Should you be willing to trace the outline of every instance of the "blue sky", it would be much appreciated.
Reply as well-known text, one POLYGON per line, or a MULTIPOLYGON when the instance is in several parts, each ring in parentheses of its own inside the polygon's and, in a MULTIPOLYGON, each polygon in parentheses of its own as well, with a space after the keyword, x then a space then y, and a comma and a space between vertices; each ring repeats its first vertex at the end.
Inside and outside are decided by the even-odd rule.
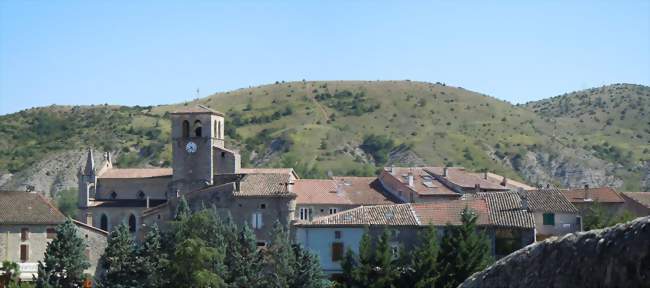
POLYGON ((174 103, 192 99, 198 87, 203 97, 216 92, 286 80, 382 80, 407 79, 434 82, 439 81, 477 91, 516 103, 544 98, 571 91, 620 82, 650 85, 650 1, 441 1, 437 2, 379 1, 82 1, 22 1, 2 0, 0 4, 0 115, 31 107, 55 104, 102 104, 145 105, 174 103))

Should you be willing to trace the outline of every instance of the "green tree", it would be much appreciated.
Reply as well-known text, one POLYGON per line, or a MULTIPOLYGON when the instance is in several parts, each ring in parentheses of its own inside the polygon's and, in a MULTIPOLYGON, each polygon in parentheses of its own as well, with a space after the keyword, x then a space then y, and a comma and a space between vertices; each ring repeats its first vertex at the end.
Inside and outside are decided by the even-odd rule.
POLYGON ((99 283, 101 287, 113 287, 117 288, 136 287, 140 287, 139 282, 141 276, 139 272, 139 266, 136 262, 136 245, 129 232, 129 228, 123 223, 112 231, 108 239, 107 246, 104 253, 102 261, 102 265, 106 272, 101 277, 99 283))
POLYGON ((316 288, 323 288, 332 286, 325 278, 317 255, 313 254, 297 245, 293 246, 293 253, 294 260, 292 261, 294 274, 289 286, 291 288, 299 288, 303 287, 316 288))
POLYGON ((205 240, 195 238, 190 238, 184 240, 177 245, 170 269, 171 280, 169 285, 172 287, 194 287, 198 288, 217 287, 225 287, 225 283, 221 276, 214 271, 215 262, 219 262, 219 253, 216 248, 208 246, 205 240))
POLYGON ((57 208, 65 215, 69 217, 75 217, 77 214, 78 208, 78 189, 67 189, 60 192, 56 200, 57 208))
POLYGON ((348 288, 358 287, 355 277, 355 269, 358 265, 358 261, 352 249, 348 247, 344 256, 344 258, 341 264, 342 272, 342 281, 341 286, 348 288))
POLYGON ((237 241, 234 246, 229 246, 229 249, 233 249, 232 258, 232 263, 230 263, 229 284, 233 287, 241 288, 246 287, 264 287, 264 276, 262 271, 263 265, 263 255, 257 250, 255 235, 246 223, 241 229, 238 235, 237 241))
POLYGON ((14 262, 8 261, 3 261, 0 270, 0 286, 4 286, 13 285, 19 282, 20 268, 18 264, 14 262))
POLYGON ((192 211, 191 210, 188 203, 183 195, 180 199, 178 205, 176 209, 176 213, 174 219, 176 221, 180 221, 190 216, 192 211))
POLYGON ((583 223, 585 231, 596 229, 600 229, 629 221, 635 218, 629 211, 625 211, 622 213, 609 214, 605 208, 600 202, 596 201, 585 211, 584 216, 583 223))
POLYGON ((294 277, 294 262, 295 260, 288 233, 284 226, 279 221, 275 221, 271 234, 272 240, 266 252, 267 252, 266 262, 269 267, 267 278, 268 280, 268 287, 281 287, 279 288, 289 287, 294 277))
POLYGON ((419 232, 419 244, 413 251, 410 258, 410 273, 407 273, 408 278, 414 287, 418 288, 433 287, 439 276, 438 271, 438 236, 434 225, 429 225, 426 230, 419 232))
POLYGON ((391 287, 392 285, 397 279, 399 275, 393 261, 393 256, 392 247, 390 246, 391 234, 390 230, 385 229, 379 238, 376 246, 374 250, 371 265, 373 268, 369 279, 372 279, 372 283, 371 287, 391 287))
POLYGON ((462 225, 458 226, 447 225, 446 230, 441 243, 441 247, 438 262, 439 260, 441 269, 437 287, 456 287, 472 274, 487 267, 491 260, 489 244, 486 235, 482 232, 478 232, 476 224, 478 217, 474 211, 466 207, 461 214, 462 225))
POLYGON ((146 235, 141 247, 138 251, 139 259, 138 257, 139 270, 145 272, 140 275, 140 281, 141 287, 148 288, 157 288, 165 286, 165 282, 164 269, 168 263, 166 258, 167 256, 162 249, 161 240, 161 235, 157 225, 155 223, 146 235))
POLYGON ((69 217, 65 222, 57 226, 56 231, 56 238, 51 242, 47 246, 43 261, 39 261, 38 266, 38 276, 36 280, 37 288, 50 287, 65 288, 80 287, 85 279, 84 270, 91 266, 85 256, 86 243, 77 234, 77 228, 69 217))

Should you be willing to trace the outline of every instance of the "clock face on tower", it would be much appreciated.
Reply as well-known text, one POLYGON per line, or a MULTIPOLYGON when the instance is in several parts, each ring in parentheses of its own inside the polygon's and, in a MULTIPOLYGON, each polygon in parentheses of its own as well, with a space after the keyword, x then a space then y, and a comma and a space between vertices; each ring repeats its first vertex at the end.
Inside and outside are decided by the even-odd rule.
POLYGON ((196 152, 198 147, 197 144, 191 141, 189 142, 188 142, 185 148, 188 153, 194 153, 196 152))

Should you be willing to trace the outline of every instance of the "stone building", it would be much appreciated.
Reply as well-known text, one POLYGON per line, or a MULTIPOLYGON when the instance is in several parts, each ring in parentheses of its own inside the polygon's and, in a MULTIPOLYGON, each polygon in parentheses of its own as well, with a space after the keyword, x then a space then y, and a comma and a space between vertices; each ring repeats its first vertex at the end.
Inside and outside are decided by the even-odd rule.
MULTIPOLYGON (((0 192, 0 261, 9 261, 18 263, 21 271, 20 278, 30 282, 37 273, 38 261, 42 261, 48 244, 56 237, 55 227, 64 222, 67 218, 46 199, 38 193, 32 192, 0 192)), ((78 235, 86 241, 86 255, 91 265, 85 272, 93 276, 99 274, 99 262, 107 243, 107 232, 82 223, 78 221, 74 221, 77 227, 78 235)))
POLYGON ((613 188, 609 187, 590 187, 586 184, 584 188, 576 188, 560 190, 565 196, 580 212, 583 217, 588 213, 590 209, 598 205, 609 215, 616 215, 625 212, 625 200, 622 195, 613 188))
POLYGON ((623 192, 621 194, 625 200, 625 205, 626 210, 632 213, 636 216, 639 217, 650 215, 650 192, 623 192))

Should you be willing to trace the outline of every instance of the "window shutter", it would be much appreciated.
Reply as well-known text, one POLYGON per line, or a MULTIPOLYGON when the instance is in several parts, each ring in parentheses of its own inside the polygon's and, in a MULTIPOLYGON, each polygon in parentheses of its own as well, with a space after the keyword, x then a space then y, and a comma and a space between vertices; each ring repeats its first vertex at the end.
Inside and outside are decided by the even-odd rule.
POLYGON ((335 243, 332 243, 332 261, 334 261, 334 262, 342 260, 343 256, 343 243, 337 243, 339 242, 335 243))
POLYGON ((260 212, 257 213, 258 219, 258 226, 259 228, 263 227, 263 220, 262 213, 260 212))
POLYGON ((28 254, 29 256, 29 250, 28 245, 23 244, 23 245, 20 246, 20 260, 23 262, 25 262, 29 260, 28 254))
POLYGON ((252 216, 251 223, 253 228, 255 229, 257 228, 256 217, 255 213, 253 213, 252 216))

